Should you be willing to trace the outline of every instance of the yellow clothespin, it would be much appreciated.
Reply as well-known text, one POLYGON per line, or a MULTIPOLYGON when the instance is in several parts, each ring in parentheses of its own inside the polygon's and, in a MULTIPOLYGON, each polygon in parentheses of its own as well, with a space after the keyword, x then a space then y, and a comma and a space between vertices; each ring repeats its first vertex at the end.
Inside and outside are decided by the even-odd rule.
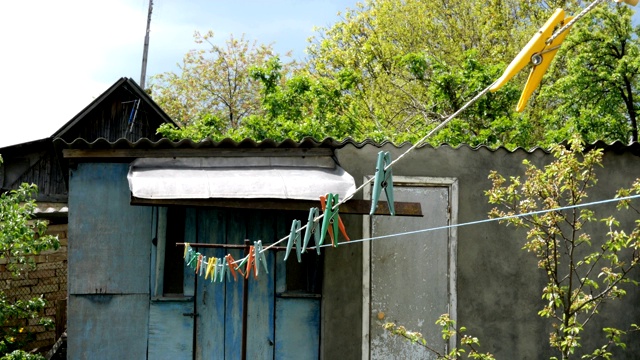
POLYGON ((564 39, 568 35, 568 30, 558 35, 551 43, 547 44, 547 40, 552 37, 554 30, 556 26, 560 27, 569 22, 574 17, 565 17, 565 13, 563 9, 557 9, 554 13, 532 38, 514 59, 506 69, 502 76, 491 86, 490 91, 495 92, 505 84, 529 63, 533 65, 520 99, 517 106, 516 111, 521 112, 532 94, 541 82, 543 76, 564 39))
POLYGON ((638 4, 638 0, 615 0, 615 2, 623 2, 627 4, 632 6, 636 6, 638 4))

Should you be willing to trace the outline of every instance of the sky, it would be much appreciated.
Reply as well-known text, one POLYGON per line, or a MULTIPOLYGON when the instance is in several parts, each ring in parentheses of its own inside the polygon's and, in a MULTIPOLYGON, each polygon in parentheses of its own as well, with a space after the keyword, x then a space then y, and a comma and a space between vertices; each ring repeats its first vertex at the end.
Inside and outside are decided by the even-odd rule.
MULTIPOLYGON (((1 90, 0 101, 2 128, 0 132, 0 147, 44 138, 51 135, 121 77, 130 77, 139 83, 149 0, 111 0, 107 1, 85 0, 32 0, 28 1, 0 1, 0 45, 2 49, 0 58, 1 90)), ((317 26, 329 26, 339 20, 338 13, 355 7, 357 0, 155 0, 152 15, 147 72, 147 77, 169 71, 177 71, 184 54, 197 46, 193 40, 194 31, 214 31, 214 40, 221 44, 232 35, 272 45, 281 55, 291 50, 294 59, 303 60, 308 38, 316 34, 313 29, 317 26)), ((640 23, 640 13, 634 16, 636 25, 640 23)))
MULTIPOLYGON (((0 106, 3 110, 0 116, 3 126, 0 132, 0 147, 44 138, 51 135, 121 77, 130 77, 139 83, 149 1, 145 0, 111 0, 107 1, 85 0, 33 0, 29 1, 0 1, 0 45, 2 49, 0 59, 0 106)), ((291 51, 295 59, 304 60, 308 37, 315 35, 314 26, 329 26, 339 20, 338 13, 355 7, 355 0, 154 0, 151 24, 147 71, 147 84, 149 76, 169 71, 178 71, 177 65, 188 51, 197 47, 193 40, 194 31, 206 32, 211 29, 215 34, 215 41, 222 45, 232 35, 265 44, 271 44, 280 55, 291 51)))

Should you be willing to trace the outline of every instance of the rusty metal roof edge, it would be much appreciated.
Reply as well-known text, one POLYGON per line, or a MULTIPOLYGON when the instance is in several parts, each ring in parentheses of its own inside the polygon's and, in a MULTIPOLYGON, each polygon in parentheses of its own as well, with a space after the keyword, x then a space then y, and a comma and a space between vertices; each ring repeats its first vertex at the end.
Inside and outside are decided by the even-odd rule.
MULTIPOLYGON (((320 141, 309 136, 300 141, 296 141, 289 139, 282 141, 277 141, 269 139, 258 141, 246 138, 239 142, 229 138, 217 141, 208 138, 201 141, 194 141, 190 139, 183 139, 175 142, 166 138, 155 141, 143 137, 135 142, 122 138, 112 142, 102 137, 91 142, 81 138, 76 139, 70 143, 60 138, 54 139, 54 144, 57 148, 68 149, 98 150, 113 149, 199 149, 222 148, 326 148, 338 149, 348 146, 353 146, 359 149, 368 146, 380 148, 389 145, 399 149, 410 146, 410 142, 404 142, 398 145, 390 141, 376 142, 370 139, 362 141, 357 141, 351 138, 347 138, 340 141, 332 138, 326 138, 320 141)), ((468 144, 452 145, 445 143, 435 146, 426 143, 419 146, 420 148, 427 147, 436 148, 448 147, 455 150, 463 148, 467 148, 473 151, 486 150, 493 152, 501 150, 511 153, 523 151, 527 153, 532 153, 538 151, 549 153, 549 149, 538 147, 527 149, 520 147, 509 149, 505 147, 491 147, 484 145, 473 146, 468 144)), ((618 141, 608 143, 601 140, 586 145, 586 149, 601 148, 607 151, 622 152, 629 152, 640 156, 640 143, 636 142, 628 144, 618 141)))

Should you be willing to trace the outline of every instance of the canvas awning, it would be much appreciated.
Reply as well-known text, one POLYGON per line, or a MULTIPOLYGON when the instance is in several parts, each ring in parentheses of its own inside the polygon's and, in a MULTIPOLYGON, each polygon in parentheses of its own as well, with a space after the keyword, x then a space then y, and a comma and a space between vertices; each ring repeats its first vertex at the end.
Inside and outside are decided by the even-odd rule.
POLYGON ((296 157, 276 157, 198 157, 176 158, 139 158, 131 163, 128 175, 129 187, 133 197, 145 199, 259 199, 318 200, 319 196, 329 193, 338 193, 342 199, 355 192, 355 182, 352 176, 339 166, 330 156, 296 157))

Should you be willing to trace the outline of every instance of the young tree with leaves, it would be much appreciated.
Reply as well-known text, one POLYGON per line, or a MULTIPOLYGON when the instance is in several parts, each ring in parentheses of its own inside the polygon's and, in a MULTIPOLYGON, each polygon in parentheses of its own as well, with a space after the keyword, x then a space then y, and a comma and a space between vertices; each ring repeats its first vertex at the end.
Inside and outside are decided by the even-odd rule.
MULTIPOLYGON (((550 346, 558 351, 561 359, 568 359, 576 356, 576 350, 581 346, 586 358, 612 358, 612 347, 625 347, 622 335, 631 330, 637 330, 636 324, 629 324, 629 329, 620 329, 609 326, 602 328, 606 336, 601 346, 582 342, 582 336, 605 303, 623 298, 628 285, 637 284, 631 274, 640 260, 640 219, 629 229, 619 229, 620 224, 614 216, 598 218, 593 210, 577 207, 587 198, 589 190, 596 184, 596 168, 601 165, 602 152, 600 148, 585 152, 578 137, 573 137, 568 147, 559 144, 552 149, 555 161, 541 169, 525 160, 526 178, 512 177, 508 180, 496 172, 491 172, 492 188, 486 192, 490 203, 499 205, 490 212, 492 218, 509 218, 501 221, 527 230, 527 239, 523 248, 538 258, 538 266, 546 276, 546 284, 542 290, 544 305, 538 314, 550 321, 553 328, 549 340, 550 346), (594 238, 587 230, 600 223, 609 230, 604 238, 594 238)), ((640 178, 629 189, 620 191, 618 195, 627 195, 632 192, 640 194, 640 178)), ((620 209, 631 207, 630 201, 624 201, 619 204, 620 209)))
POLYGON ((210 31, 204 34, 194 33, 195 43, 208 46, 208 48, 191 50, 185 55, 179 73, 169 72, 153 76, 151 80, 151 92, 154 99, 174 121, 181 125, 188 125, 203 119, 216 119, 214 123, 220 132, 239 127, 245 117, 260 112, 260 85, 250 77, 250 67, 261 65, 274 54, 271 46, 248 41, 243 36, 238 39, 232 36, 221 46, 214 43, 214 33, 210 31))
MULTIPOLYGON (((38 192, 36 185, 22 184, 18 189, 0 194, 0 258, 5 259, 7 263, 6 267, 14 276, 18 276, 35 266, 32 256, 48 249, 56 249, 60 246, 57 237, 45 234, 47 226, 45 222, 33 219, 36 206, 33 196, 38 192)), ((11 301, 4 293, 0 292, 0 347, 0 354, 7 354, 1 359, 44 359, 40 356, 27 354, 19 349, 28 339, 28 335, 21 321, 26 323, 27 319, 39 319, 39 323, 43 325, 50 325, 51 320, 41 317, 46 302, 41 296, 28 300, 11 301)), ((0 156, 0 165, 3 160, 0 156)))

